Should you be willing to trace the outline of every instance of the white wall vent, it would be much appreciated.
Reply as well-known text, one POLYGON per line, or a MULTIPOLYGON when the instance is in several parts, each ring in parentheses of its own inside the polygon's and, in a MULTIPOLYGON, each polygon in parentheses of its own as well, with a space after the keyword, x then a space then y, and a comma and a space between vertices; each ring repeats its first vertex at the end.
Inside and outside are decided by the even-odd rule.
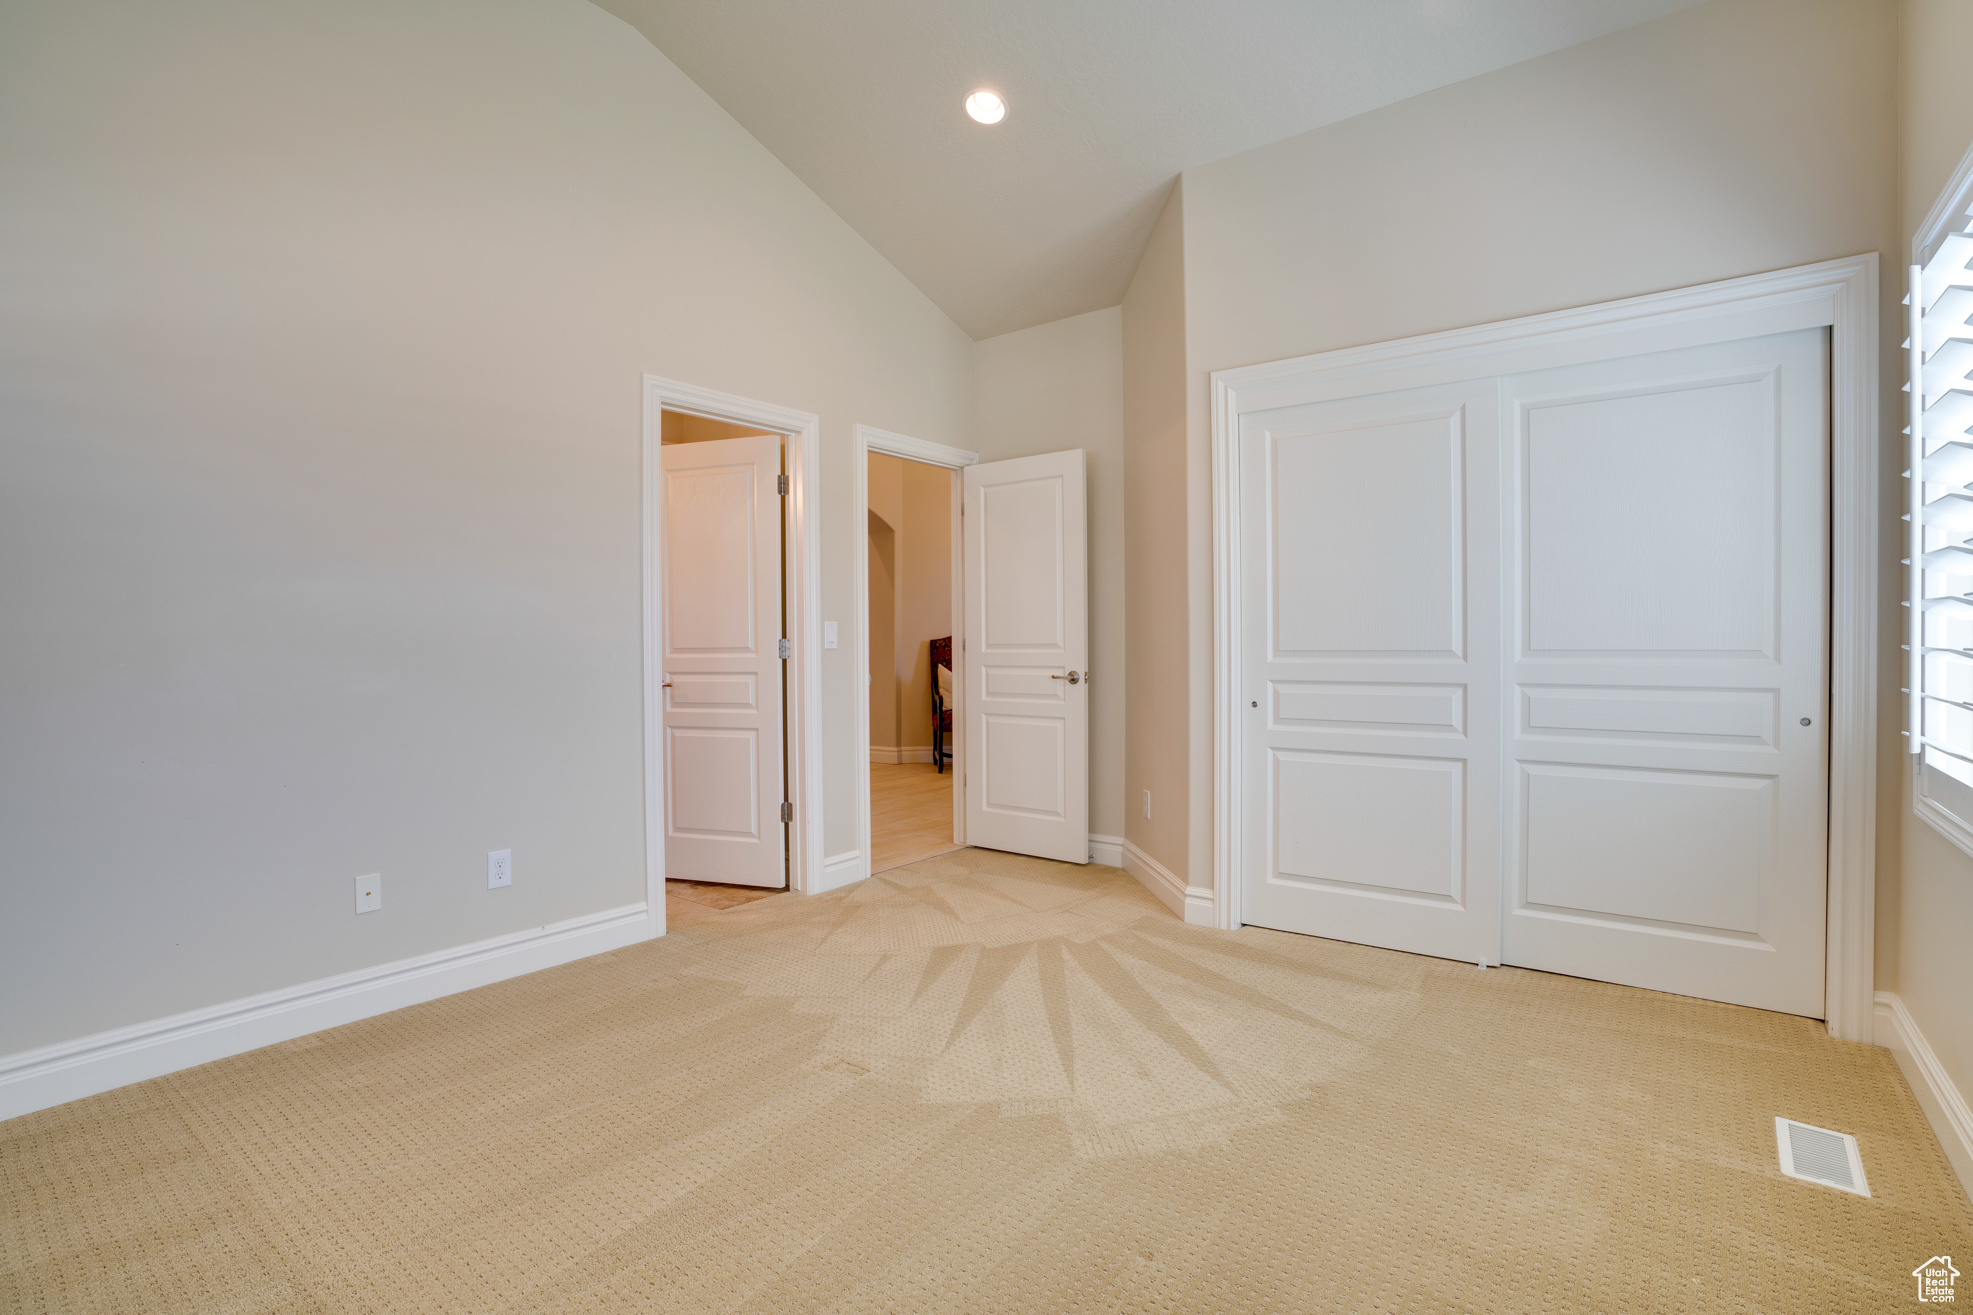
POLYGON ((1788 1176, 1866 1197, 1870 1196, 1856 1141, 1853 1136, 1778 1117, 1775 1124, 1781 1171, 1788 1176))

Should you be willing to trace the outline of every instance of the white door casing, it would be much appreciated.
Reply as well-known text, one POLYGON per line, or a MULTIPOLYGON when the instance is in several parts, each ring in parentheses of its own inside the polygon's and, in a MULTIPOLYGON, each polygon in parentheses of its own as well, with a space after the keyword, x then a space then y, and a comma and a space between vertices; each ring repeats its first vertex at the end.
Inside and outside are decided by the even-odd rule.
MULTIPOLYGON (((1777 1005, 1824 1017, 1833 1036, 1869 1041, 1874 1020, 1871 950, 1874 880, 1877 411, 1876 257, 1868 254, 1663 293, 1215 373, 1212 379, 1215 558, 1214 909, 1220 926, 1241 926, 1250 885, 1241 810, 1253 789, 1247 694, 1249 636, 1243 418, 1250 414, 1468 380, 1523 376, 1517 383, 1545 391, 1535 372, 1810 329, 1825 330, 1827 397, 1825 669, 1826 719, 1812 710, 1778 711, 1798 737, 1793 748, 1774 725, 1770 763, 1752 771, 1753 742, 1678 743, 1680 749, 1739 750, 1737 767, 1656 764, 1605 751, 1605 764, 1631 785, 1651 787, 1650 772, 1726 775, 1799 774, 1801 754, 1827 754, 1827 869, 1821 1001, 1777 1005)), ((1520 763, 1568 762, 1548 745, 1602 724, 1669 760, 1671 741, 1645 744, 1646 734, 1747 736, 1750 723, 1739 690, 1762 691, 1759 682, 1694 690, 1668 679, 1641 701, 1620 688, 1610 700, 1588 679, 1568 691, 1543 690, 1542 706, 1520 707, 1521 683, 1540 687, 1552 673, 1517 668, 1524 657, 1576 661, 1583 650, 1541 650, 1504 643, 1502 726, 1543 732, 1544 740, 1503 751, 1505 816, 1517 832, 1503 835, 1504 893, 1519 898, 1520 763), (1694 729, 1681 723, 1709 717, 1722 724, 1694 729)), ((1524 511, 1518 488, 1503 490, 1503 580, 1509 641, 1521 626, 1517 517, 1524 511)), ((1637 942, 1670 939, 1679 928, 1646 927, 1638 911, 1607 908, 1584 925, 1637 942)), ((1796 840, 1817 830, 1784 788, 1775 796, 1796 840)), ((1502 440, 1512 455, 1521 418, 1503 395, 1502 440)), ((1801 685, 1798 673, 1781 673, 1767 688, 1789 702, 1801 685)), ((1790 860, 1799 909, 1818 904, 1802 892, 1800 861, 1790 860)), ((1737 921, 1730 897, 1707 916, 1737 921)), ((1787 942, 1789 933, 1771 922, 1767 934, 1787 942)), ((1795 483, 1786 496, 1816 503, 1795 483)), ((1537 880, 1536 894, 1560 889, 1537 880)))
POLYGON ((1088 862, 1088 628, 1085 455, 1080 449, 970 466, 963 473, 962 524, 964 591, 964 780, 967 844, 1078 863, 1088 862))
MULTIPOLYGON (((868 455, 875 452, 959 472, 979 461, 978 453, 858 423, 853 427, 851 524, 864 524, 868 515, 868 455)), ((831 887, 869 876, 871 833, 871 779, 867 767, 857 772, 857 851, 831 860, 831 887)), ((953 836, 956 844, 966 845, 965 793, 959 784, 963 776, 966 723, 963 680, 955 680, 952 735, 948 743, 948 770, 953 781, 953 836)), ((964 653, 963 479, 953 478, 951 496, 951 597, 953 601, 953 641, 956 652, 964 653)), ((853 629, 859 653, 858 670, 869 672, 869 612, 868 535, 855 535, 853 629)), ((858 685, 856 762, 867 765, 870 755, 869 685, 867 679, 858 685)))
POLYGON ((667 878, 780 888, 787 880, 786 829, 781 819, 784 786, 782 541, 781 436, 766 435, 663 446, 662 502, 665 539, 661 647, 663 673, 664 845, 667 878))
POLYGON ((1247 922, 1450 958, 1497 961, 1499 936, 1499 596, 1491 564, 1498 552, 1498 409, 1492 386, 1454 383, 1249 414, 1241 420, 1247 761, 1240 816, 1248 880, 1244 916, 1247 922))
POLYGON ((1822 1016, 1827 855, 1827 378, 1824 329, 1800 331, 1526 374, 1502 380, 1511 467, 1508 896, 1502 959, 1514 964, 1805 1015, 1822 1016))

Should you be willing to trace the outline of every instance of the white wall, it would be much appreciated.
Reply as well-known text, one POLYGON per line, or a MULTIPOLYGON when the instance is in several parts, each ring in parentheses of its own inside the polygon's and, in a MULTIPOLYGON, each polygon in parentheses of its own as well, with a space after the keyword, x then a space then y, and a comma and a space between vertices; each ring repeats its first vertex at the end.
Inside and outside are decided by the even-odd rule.
MULTIPOLYGON (((868 571, 869 733, 873 754, 892 754, 899 743, 896 654, 898 530, 873 508, 868 514, 868 571)), ((884 756, 881 761, 895 761, 894 757, 884 756)))
POLYGON ((1126 712, 1125 837, 1139 852, 1175 875, 1188 871, 1190 794, 1188 744, 1189 652, 1179 637, 1190 635, 1187 538, 1180 528, 1188 524, 1186 326, 1183 182, 1173 188, 1130 285, 1122 308, 1125 439, 1128 460, 1125 476, 1127 579, 1126 637, 1132 663, 1126 712), (1152 796, 1148 817, 1143 804, 1146 791, 1152 796))
POLYGON ((898 708, 896 745, 906 750, 928 750, 932 744, 932 671, 929 652, 930 641, 953 634, 952 563, 953 474, 947 468, 901 460, 903 526, 900 543, 895 634, 898 708))
MULTIPOLYGON (((1193 813, 1187 844, 1190 881, 1205 886, 1211 873, 1210 448, 1207 385, 1210 371, 1655 291, 1896 246, 1897 8, 1873 0, 1716 0, 1686 11, 1185 173, 1182 196, 1188 402, 1189 701, 1149 708, 1167 740, 1186 734, 1193 813)), ((1899 485, 1894 451, 1886 449, 1887 508, 1899 485)), ((1887 599, 1886 653, 1894 652, 1895 597, 1887 599)), ((1899 293, 1888 290, 1884 310, 1891 324, 1899 293)), ((1895 379, 1895 335, 1885 358, 1895 379)))
POLYGON ((869 527, 869 675, 870 743, 873 750, 898 746, 898 717, 896 645, 898 571, 897 561, 904 518, 902 461, 880 454, 866 456, 869 527))
POLYGON ((1121 308, 1109 308, 980 341, 975 345, 974 446, 985 462, 1080 447, 1087 452, 1091 663, 1090 826, 1095 835, 1123 835, 1125 666, 1124 469, 1121 308))
MULTIPOLYGON (((1973 860, 1910 810, 1908 755, 1901 754, 1892 782, 1906 791, 1895 799, 1896 813, 1885 816, 1884 829, 1903 839, 1901 871, 1879 906, 1879 986, 1897 992, 1962 1097, 1973 1099, 1973 860)), ((1966 76, 1967 53, 1973 50, 1973 5, 1963 0, 1908 0, 1904 6, 1904 62, 1901 158, 1903 167, 1901 247, 1888 262, 1895 269, 1910 260, 1910 240, 1973 141, 1973 80, 1966 76)))
MULTIPOLYGON (((823 448, 823 616, 852 615, 851 427, 856 421, 968 446, 973 344, 634 30, 582 0, 350 0, 299 6, 232 0, 15 0, 0 8, 0 466, 0 1054, 643 900, 639 533, 639 374, 648 371, 821 414, 823 448), (384 911, 353 916, 352 878, 385 873, 384 911), (513 888, 485 890, 484 854, 514 848, 513 888)), ((827 852, 855 850, 854 646, 824 654, 827 852)))

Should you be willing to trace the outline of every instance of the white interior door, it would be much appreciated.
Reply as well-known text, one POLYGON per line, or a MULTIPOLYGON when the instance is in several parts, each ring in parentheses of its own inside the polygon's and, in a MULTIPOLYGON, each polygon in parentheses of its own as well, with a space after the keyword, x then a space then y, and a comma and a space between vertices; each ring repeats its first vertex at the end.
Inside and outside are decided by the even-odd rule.
POLYGON ((1825 331, 1808 330, 1247 414, 1240 429, 1243 920, 1252 923, 1453 958, 1500 962, 1812 1016, 1822 1016, 1827 865, 1828 383, 1825 331))
POLYGON ((1088 862, 1088 652, 1085 453, 1074 450, 967 467, 963 474, 964 675, 966 839, 973 845, 1079 863, 1088 862))
POLYGON ((1827 368, 1824 330, 1809 330, 1527 374, 1503 382, 1512 427, 1513 495, 1507 963, 1817 1017, 1822 1016, 1827 859, 1827 368))
POLYGON ((665 861, 668 878, 768 887, 786 885, 786 828, 781 819, 784 785, 782 605, 781 437, 769 435, 670 445, 662 447, 664 561, 663 600, 665 861))
POLYGON ((1498 961, 1499 855, 1498 411, 1495 386, 1485 382, 1400 391, 1246 415, 1240 433, 1242 519, 1243 917, 1249 923, 1470 961, 1498 961))

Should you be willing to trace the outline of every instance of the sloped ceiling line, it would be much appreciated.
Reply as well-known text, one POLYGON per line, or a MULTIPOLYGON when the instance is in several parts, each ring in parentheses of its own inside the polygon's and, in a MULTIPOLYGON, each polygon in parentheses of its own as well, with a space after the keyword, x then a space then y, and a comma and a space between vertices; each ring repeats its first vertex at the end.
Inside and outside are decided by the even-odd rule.
POLYGON ((976 340, 1120 303, 1171 180, 1179 172, 1687 8, 1699 0, 993 0, 867 0, 825 5, 806 0, 595 0, 645 35, 976 340), (964 117, 963 97, 982 85, 1003 93, 1010 109, 1003 123, 985 128, 964 117))

